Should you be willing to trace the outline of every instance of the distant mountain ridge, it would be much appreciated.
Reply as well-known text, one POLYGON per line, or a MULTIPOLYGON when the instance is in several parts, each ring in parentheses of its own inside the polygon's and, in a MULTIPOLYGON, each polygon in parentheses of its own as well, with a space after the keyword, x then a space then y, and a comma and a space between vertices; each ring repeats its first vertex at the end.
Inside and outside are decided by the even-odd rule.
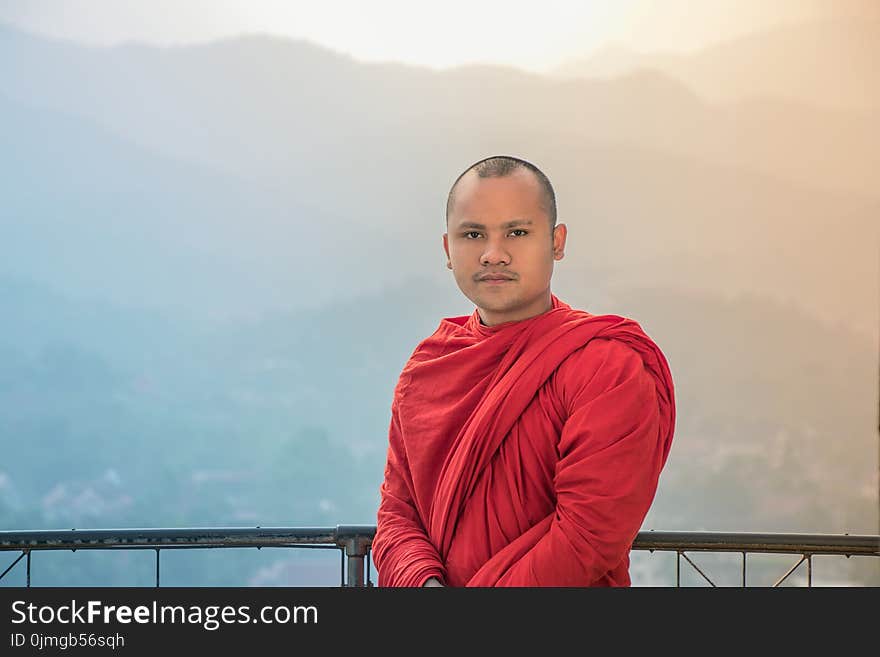
MULTIPOLYGON (((820 187, 877 196, 880 138, 870 128, 880 110, 845 114, 785 111, 784 120, 753 105, 739 105, 733 115, 704 104, 693 92, 658 72, 630 74, 618 80, 561 80, 499 67, 483 66, 437 71, 387 63, 363 63, 302 41, 248 36, 202 45, 163 49, 131 46, 97 49, 44 40, 6 31, 0 33, 0 73, 5 81, 4 94, 25 103, 73 112, 93 119, 132 140, 164 152, 244 175, 268 178, 277 183, 294 176, 308 182, 329 174, 341 157, 354 164, 399 165, 401 151, 432 152, 434 135, 441 135, 457 149, 489 130, 511 135, 524 130, 563 131, 575 138, 610 140, 753 169, 820 187)), ((361 190, 372 201, 370 185, 361 190)))
POLYGON ((801 106, 749 102, 713 108, 678 81, 650 72, 613 80, 555 81, 498 67, 466 67, 440 73, 390 64, 366 65, 308 44, 258 37, 166 50, 136 46, 86 49, 4 30, 0 35, 0 75, 5 81, 0 138, 14 156, 0 159, 8 237, 21 240, 4 264, 9 273, 75 272, 53 283, 106 292, 119 301, 138 290, 179 310, 226 307, 230 315, 312 305, 326 296, 354 298, 416 272, 443 280, 440 240, 447 187, 464 163, 492 152, 513 152, 533 158, 552 175, 573 247, 559 271, 560 285, 578 284, 583 258, 626 280, 660 277, 671 285, 730 291, 758 286, 782 298, 789 297, 818 315, 850 316, 863 332, 876 332, 878 202, 876 133, 871 122, 801 106), (816 166, 833 171, 839 183, 819 185, 816 166), (79 259, 90 243, 103 249, 99 258, 79 259), (31 259, 35 248, 55 259, 31 259), (175 227, 158 235, 159 225, 175 227))
POLYGON ((877 61, 880 56, 880 20, 855 21, 851 19, 786 25, 772 28, 686 53, 648 52, 638 53, 619 45, 607 46, 586 57, 570 60, 555 68, 551 73, 565 77, 616 77, 636 70, 649 69, 660 71, 682 81, 706 98, 719 102, 736 101, 752 97, 775 98, 840 110, 853 110, 875 114, 880 110, 880 86, 877 82, 877 61))

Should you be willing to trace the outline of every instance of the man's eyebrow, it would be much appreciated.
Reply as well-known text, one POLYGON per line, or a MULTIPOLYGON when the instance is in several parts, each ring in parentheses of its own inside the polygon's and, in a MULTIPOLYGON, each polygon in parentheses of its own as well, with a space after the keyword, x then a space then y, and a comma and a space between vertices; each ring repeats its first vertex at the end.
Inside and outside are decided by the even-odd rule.
MULTIPOLYGON (((530 225, 534 222, 529 219, 517 219, 505 223, 500 226, 503 228, 510 228, 523 225, 530 225)), ((462 222, 458 228, 461 229, 469 228, 480 229, 484 229, 487 227, 482 224, 474 222, 462 222)))

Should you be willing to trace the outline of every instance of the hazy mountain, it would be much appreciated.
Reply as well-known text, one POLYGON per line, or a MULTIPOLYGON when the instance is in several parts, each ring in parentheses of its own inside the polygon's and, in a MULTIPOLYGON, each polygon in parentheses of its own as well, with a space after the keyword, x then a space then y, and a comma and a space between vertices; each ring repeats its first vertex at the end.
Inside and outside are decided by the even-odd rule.
POLYGON ((880 88, 876 70, 880 47, 880 21, 872 19, 858 21, 850 19, 779 26, 687 53, 637 52, 615 45, 603 48, 589 56, 566 62, 552 72, 563 77, 616 77, 643 69, 655 69, 673 76, 707 98, 720 102, 736 101, 752 97, 773 97, 810 105, 845 110, 869 110, 875 113, 880 106, 880 88))
MULTIPOLYGON (((118 138, 89 121, 0 101, 0 143, 11 156, 0 160, 0 188, 5 202, 0 221, 7 250, 0 272, 42 280, 77 298, 106 298, 120 304, 178 313, 213 321, 229 316, 257 316, 271 309, 314 308, 328 298, 348 299, 420 276, 447 281, 440 242, 445 192, 441 184, 426 192, 434 162, 383 178, 388 200, 369 209, 355 196, 327 191, 320 200, 314 188, 294 178, 286 189, 160 155, 118 138)), ((551 164, 562 220, 570 226, 568 258, 557 266, 560 286, 591 286, 598 293, 603 285, 582 270, 587 264, 612 272, 614 280, 634 282, 647 279, 686 289, 697 288, 734 293, 758 289, 782 299, 791 299, 821 318, 845 317, 859 332, 876 332, 878 203, 850 196, 810 190, 746 171, 649 151, 532 130, 517 137, 517 148, 551 164)), ((504 152, 511 143, 509 136, 488 133, 478 143, 488 152, 504 152)))
POLYGON ((297 292, 307 287, 319 298, 327 294, 341 299, 379 288, 397 275, 376 267, 371 277, 355 275, 367 226, 349 221, 348 215, 334 215, 333 207, 312 205, 300 198, 299 189, 282 190, 151 152, 119 138, 87 120, 11 103, 0 96, 0 149, 0 194, 4 199, 0 223, 5 250, 0 272, 16 273, 52 283, 79 298, 107 298, 136 307, 195 314, 206 319, 253 314, 274 307, 306 307, 314 304, 297 292))
POLYGON ((555 132, 576 143, 582 138, 624 143, 752 169, 821 187, 877 195, 880 139, 875 129, 878 111, 837 113, 749 104, 720 109, 702 102, 690 89, 658 73, 639 73, 613 80, 561 80, 493 66, 464 67, 441 72, 394 64, 363 63, 302 41, 252 36, 196 46, 163 49, 135 46, 92 48, 31 37, 7 29, 0 32, 0 70, 6 95, 21 102, 86 116, 145 147, 249 177, 256 177, 284 187, 294 180, 319 197, 333 194, 333 179, 346 175, 346 191, 361 202, 360 212, 374 218, 376 206, 386 204, 394 188, 386 173, 408 169, 418 189, 452 179, 459 172, 461 153, 483 154, 480 144, 485 136, 499 135, 515 141, 520 134, 555 132))
MULTIPOLYGON (((439 319, 467 306, 454 288, 423 281, 418 291, 404 286, 351 303, 331 303, 313 315, 284 314, 207 329, 178 318, 171 326, 163 319, 112 307, 94 307, 98 316, 117 319, 100 327, 72 301, 34 284, 6 280, 0 288, 0 301, 9 318, 0 330, 0 354, 5 365, 0 383, 0 429, 9 466, 0 470, 0 522, 4 527, 123 526, 333 525, 341 522, 373 524, 385 454, 391 394, 399 371, 415 344, 434 329, 439 319), (36 325, 42 329, 29 348, 24 338, 36 325), (126 350, 120 334, 139 345, 126 350)), ((706 293, 682 293, 659 287, 616 286, 601 304, 576 295, 562 297, 576 306, 633 316, 664 349, 675 380, 678 411, 675 442, 645 529, 867 533, 875 530, 877 502, 876 431, 876 363, 873 345, 842 327, 827 327, 792 307, 753 294, 725 300, 706 293)), ((196 561, 185 578, 210 567, 196 561)))

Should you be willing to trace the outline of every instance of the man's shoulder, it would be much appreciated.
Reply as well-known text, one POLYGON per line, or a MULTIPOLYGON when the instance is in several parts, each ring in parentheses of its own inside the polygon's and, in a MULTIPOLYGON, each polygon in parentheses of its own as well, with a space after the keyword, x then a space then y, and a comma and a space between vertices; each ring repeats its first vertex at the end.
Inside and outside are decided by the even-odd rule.
POLYGON ((553 376, 553 388, 564 399, 571 399, 588 386, 605 387, 613 386, 626 379, 647 374, 642 356, 636 349, 622 340, 611 337, 596 337, 576 349, 561 362, 553 376))
POLYGON ((567 356, 560 364, 559 369, 568 372, 583 374, 600 368, 615 367, 620 367, 642 362, 642 358, 637 350, 625 341, 609 336, 598 336, 590 340, 567 356))
POLYGON ((410 361, 414 358, 422 358, 432 355, 439 349, 443 349, 450 339, 467 334, 465 326, 470 316, 463 316, 461 317, 445 317, 441 319, 436 329, 417 343, 410 356, 410 361))
POLYGON ((650 377, 642 357, 635 348, 618 339, 601 337, 596 337, 575 350, 562 361, 546 383, 548 392, 556 398, 570 415, 575 409, 627 381, 644 380, 632 389, 641 389, 643 384, 647 385, 650 377))
POLYGON ((397 395, 401 395, 411 380, 411 370, 420 363, 441 356, 448 348, 449 340, 464 333, 464 323, 468 320, 468 316, 460 317, 442 318, 434 332, 420 340, 413 349, 407 358, 400 373, 395 390, 397 395))

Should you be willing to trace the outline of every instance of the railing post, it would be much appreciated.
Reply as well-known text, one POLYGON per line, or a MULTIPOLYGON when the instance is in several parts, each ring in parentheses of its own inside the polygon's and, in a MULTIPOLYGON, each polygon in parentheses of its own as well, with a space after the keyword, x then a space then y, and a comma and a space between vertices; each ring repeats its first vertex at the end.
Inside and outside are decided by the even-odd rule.
POLYGON ((344 549, 347 565, 344 586, 349 587, 365 587, 365 567, 368 550, 371 543, 371 528, 352 526, 337 526, 336 530, 337 544, 344 549))
POLYGON ((362 542, 357 539, 351 539, 346 542, 347 569, 346 586, 353 587, 365 587, 365 563, 366 549, 362 546, 362 542))

